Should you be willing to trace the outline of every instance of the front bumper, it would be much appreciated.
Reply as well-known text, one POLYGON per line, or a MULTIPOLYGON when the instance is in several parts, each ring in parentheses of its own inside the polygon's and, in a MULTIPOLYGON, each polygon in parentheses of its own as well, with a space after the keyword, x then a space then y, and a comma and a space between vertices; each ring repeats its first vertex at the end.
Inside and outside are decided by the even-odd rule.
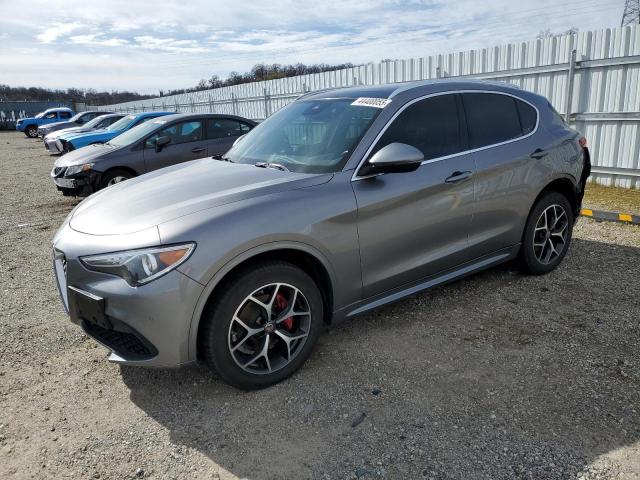
POLYGON ((141 287, 131 287, 120 277, 87 270, 79 261, 78 256, 160 244, 156 228, 133 235, 97 236, 78 233, 65 224, 54 238, 54 270, 63 304, 74 322, 82 327, 85 332, 112 352, 109 361, 133 365, 175 367, 195 360, 195 352, 189 352, 189 329, 196 303, 203 290, 203 286, 176 270, 141 287), (134 237, 138 240, 134 245, 124 246, 134 237))
POLYGON ((67 196, 87 196, 93 193, 97 190, 96 186, 98 185, 101 173, 94 171, 78 173, 72 177, 65 177, 66 167, 54 167, 51 172, 51 177, 58 191, 60 191, 67 196))

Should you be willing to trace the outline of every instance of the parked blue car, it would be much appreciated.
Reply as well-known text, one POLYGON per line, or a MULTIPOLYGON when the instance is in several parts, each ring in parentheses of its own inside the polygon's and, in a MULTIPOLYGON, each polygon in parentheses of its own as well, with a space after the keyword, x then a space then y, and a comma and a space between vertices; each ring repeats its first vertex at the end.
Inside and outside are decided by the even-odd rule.
POLYGON ((56 122, 68 121, 75 113, 72 109, 65 107, 58 107, 45 110, 34 117, 19 119, 16 123, 16 130, 23 132, 30 138, 37 138, 38 126, 56 122))
POLYGON ((124 132, 151 119, 161 116, 173 114, 176 112, 142 112, 144 113, 130 114, 125 116, 105 129, 88 132, 71 132, 60 135, 56 141, 57 150, 64 153, 92 144, 100 144, 105 143, 124 132))

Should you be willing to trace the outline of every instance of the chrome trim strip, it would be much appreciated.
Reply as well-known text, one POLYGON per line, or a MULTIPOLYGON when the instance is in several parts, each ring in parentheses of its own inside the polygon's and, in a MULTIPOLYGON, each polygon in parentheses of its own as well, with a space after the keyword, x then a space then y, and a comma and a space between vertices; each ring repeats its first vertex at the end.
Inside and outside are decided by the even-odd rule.
POLYGON ((57 287, 65 312, 69 315, 67 287, 67 277, 63 262, 66 262, 64 253, 54 247, 53 252, 53 269, 57 287))
POLYGON ((504 95, 512 97, 529 105, 535 109, 537 115, 535 128, 528 134, 502 142, 459 152, 452 154, 423 161, 421 165, 433 163, 463 155, 464 155, 511 143, 525 139, 535 134, 538 130, 540 123, 540 111, 534 104, 516 95, 506 92, 491 90, 458 90, 454 91, 439 92, 425 95, 413 99, 402 106, 385 125, 376 137, 357 166, 352 176, 351 181, 355 181, 375 177, 384 173, 380 173, 362 176, 358 176, 357 173, 369 156, 374 147, 391 124, 406 108, 419 101, 432 97, 444 95, 451 95, 465 93, 484 93, 504 95))

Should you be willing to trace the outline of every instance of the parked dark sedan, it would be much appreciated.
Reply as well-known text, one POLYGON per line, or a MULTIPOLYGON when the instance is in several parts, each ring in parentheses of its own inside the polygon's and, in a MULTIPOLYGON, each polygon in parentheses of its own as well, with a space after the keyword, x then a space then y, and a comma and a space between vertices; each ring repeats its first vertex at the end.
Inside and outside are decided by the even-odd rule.
POLYGON ((57 122, 39 126, 37 131, 37 135, 42 138, 51 133, 60 130, 70 128, 83 126, 88 122, 99 116, 106 114, 113 113, 108 111, 86 111, 77 114, 69 119, 68 121, 57 122))
POLYGON ((219 156, 225 153, 239 137, 247 133, 256 125, 254 121, 240 117, 226 115, 202 114, 175 114, 156 118, 129 130, 103 144, 94 144, 71 152, 57 160, 51 173, 55 185, 64 195, 85 196, 111 185, 154 170, 187 161, 209 156, 219 156))

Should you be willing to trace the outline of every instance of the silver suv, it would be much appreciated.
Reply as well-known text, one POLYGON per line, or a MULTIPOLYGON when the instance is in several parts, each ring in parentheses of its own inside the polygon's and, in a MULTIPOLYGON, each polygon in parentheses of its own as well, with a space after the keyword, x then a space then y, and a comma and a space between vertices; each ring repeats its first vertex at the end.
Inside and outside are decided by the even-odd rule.
POLYGON ((306 361, 323 327, 432 287, 518 257, 526 271, 539 275, 553 270, 566 255, 591 165, 584 138, 568 127, 544 97, 503 84, 450 80, 328 90, 303 96, 265 121, 240 140, 222 158, 197 160, 162 169, 105 189, 79 204, 60 228, 53 241, 55 272, 63 301, 72 321, 112 351, 111 360, 132 365, 177 366, 201 359, 217 371, 224 380, 244 390, 265 387, 288 377, 306 361))

